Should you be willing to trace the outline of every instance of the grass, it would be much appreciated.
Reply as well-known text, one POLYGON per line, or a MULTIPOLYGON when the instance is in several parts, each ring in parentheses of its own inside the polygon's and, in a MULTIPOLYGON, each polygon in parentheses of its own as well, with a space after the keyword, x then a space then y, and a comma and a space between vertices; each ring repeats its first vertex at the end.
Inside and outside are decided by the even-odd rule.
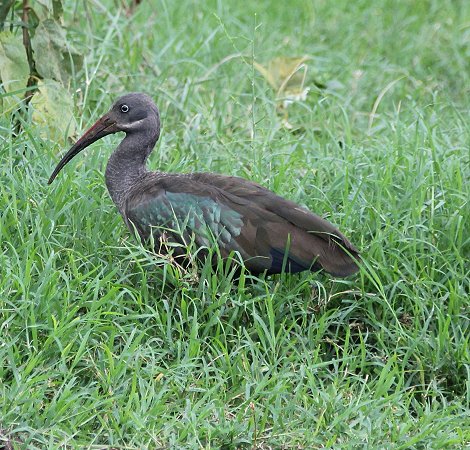
POLYGON ((164 131, 150 164, 165 171, 212 171, 248 177, 314 210, 338 225, 364 253, 364 266, 359 275, 345 281, 314 273, 251 280, 247 274, 238 284, 221 267, 214 271, 202 266, 197 277, 150 256, 133 241, 108 196, 103 179, 104 163, 119 137, 108 137, 71 163, 51 188, 45 183, 65 147, 47 138, 48 130, 27 120, 20 135, 14 138, 8 117, 0 118, 0 245, 0 439, 18 448, 372 448, 419 449, 465 448, 470 445, 469 170, 470 2, 446 0, 414 2, 375 1, 205 2, 161 0, 142 3, 130 17, 114 6, 119 2, 65 2, 65 20, 70 39, 86 54, 84 67, 74 78, 73 92, 79 131, 90 125, 121 93, 137 90, 151 93, 161 109, 164 131), (289 106, 289 120, 296 130, 286 130, 276 109, 275 94, 251 63, 264 63, 276 56, 312 56, 306 84, 313 87, 306 100, 289 106), (314 81, 326 84, 325 91, 314 87, 314 81))

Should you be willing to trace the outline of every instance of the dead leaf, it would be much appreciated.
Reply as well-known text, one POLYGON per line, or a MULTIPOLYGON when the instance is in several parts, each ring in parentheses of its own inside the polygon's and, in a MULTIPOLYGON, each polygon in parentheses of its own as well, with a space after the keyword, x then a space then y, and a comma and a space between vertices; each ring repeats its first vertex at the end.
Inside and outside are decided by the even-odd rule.
POLYGON ((294 130, 297 128, 289 122, 287 109, 289 105, 295 102, 306 100, 310 87, 305 85, 308 68, 307 62, 312 58, 307 56, 299 57, 287 57, 282 56, 271 59, 265 67, 254 61, 254 66, 263 76, 276 93, 277 107, 277 111, 282 117, 282 122, 285 127, 290 130, 294 130))
POLYGON ((67 139, 75 134, 76 125, 73 113, 74 104, 70 94, 60 83, 53 80, 40 80, 38 83, 38 90, 32 98, 31 104, 34 109, 32 117, 34 124, 41 127, 40 134, 44 137, 65 144, 67 139))
POLYGON ((34 2, 32 2, 31 7, 40 21, 43 21, 52 16, 54 19, 58 19, 62 16, 63 12, 62 0, 37 0, 34 2))
POLYGON ((39 23, 31 42, 34 54, 36 69, 41 76, 45 79, 52 79, 57 81, 61 81, 64 86, 67 86, 70 76, 73 72, 72 65, 75 66, 75 71, 81 64, 81 57, 78 52, 67 42, 65 31, 57 21, 51 19, 47 19, 39 23))
POLYGON ((263 76, 266 80, 276 92, 277 97, 296 96, 301 99, 305 99, 306 93, 305 83, 308 67, 307 61, 311 59, 309 56, 297 57, 284 57, 282 56, 271 59, 265 67, 254 61, 254 66, 263 76))
POLYGON ((25 49, 23 44, 21 35, 16 35, 8 31, 2 31, 0 34, 0 76, 2 81, 3 87, 6 92, 11 92, 21 90, 26 87, 29 76, 29 66, 25 49))

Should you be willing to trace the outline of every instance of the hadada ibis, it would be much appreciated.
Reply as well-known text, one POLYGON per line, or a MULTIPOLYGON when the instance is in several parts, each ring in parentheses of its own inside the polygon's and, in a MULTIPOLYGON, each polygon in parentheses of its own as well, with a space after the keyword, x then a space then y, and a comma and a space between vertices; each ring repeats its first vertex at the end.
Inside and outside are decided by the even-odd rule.
MULTIPOLYGON (((359 252, 342 233, 327 221, 291 201, 285 199, 258 184, 238 177, 209 173, 178 174, 148 171, 146 162, 160 136, 160 121, 159 110, 148 95, 141 93, 130 93, 119 98, 107 113, 96 122, 73 146, 60 161, 49 179, 49 185, 61 170, 74 156, 94 142, 110 133, 123 132, 127 134, 108 160, 105 175, 106 185, 113 200, 130 230, 137 230, 142 240, 148 241, 152 234, 154 244, 162 240, 178 243, 194 241, 198 247, 205 248, 216 239, 221 257, 227 258, 234 252, 238 252, 248 270, 255 274, 265 273, 274 274, 284 271, 294 273, 307 270, 316 271, 323 269, 334 276, 343 277, 356 273, 358 269, 359 252)), ((174 252, 178 253, 178 246, 172 246, 174 252)))

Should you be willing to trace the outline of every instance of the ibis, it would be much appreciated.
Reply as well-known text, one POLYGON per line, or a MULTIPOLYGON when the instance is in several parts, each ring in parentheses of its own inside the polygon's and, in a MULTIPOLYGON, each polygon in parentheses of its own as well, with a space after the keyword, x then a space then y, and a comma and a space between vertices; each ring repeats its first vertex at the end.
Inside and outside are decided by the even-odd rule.
POLYGON ((198 249, 207 249, 214 241, 218 247, 217 257, 226 259, 237 252, 248 271, 254 274, 275 274, 283 271, 292 273, 323 270, 336 277, 345 277, 358 272, 359 252, 340 231, 326 220, 293 202, 280 196, 258 184, 239 177, 210 173, 169 173, 148 170, 146 166, 147 160, 160 136, 160 116, 158 108, 150 97, 143 93, 130 93, 119 98, 107 113, 98 120, 72 147, 62 158, 49 179, 49 185, 69 161, 91 144, 109 134, 123 132, 125 136, 110 157, 106 167, 105 180, 111 198, 131 231, 137 231, 143 241, 161 245, 162 241, 181 245, 166 246, 167 251, 173 252, 175 257, 184 258, 187 252, 182 245, 191 241, 198 249))

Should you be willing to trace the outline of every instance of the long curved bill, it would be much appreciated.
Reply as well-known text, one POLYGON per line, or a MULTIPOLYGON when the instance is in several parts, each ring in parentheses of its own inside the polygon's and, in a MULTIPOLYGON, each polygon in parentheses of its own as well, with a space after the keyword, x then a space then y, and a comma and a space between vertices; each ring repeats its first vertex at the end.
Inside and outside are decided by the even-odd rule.
POLYGON ((67 163, 71 160, 80 152, 94 142, 107 135, 119 131, 114 120, 111 119, 108 114, 107 114, 102 117, 89 129, 83 135, 70 149, 62 158, 54 170, 48 181, 48 185, 52 183, 58 174, 67 163))

